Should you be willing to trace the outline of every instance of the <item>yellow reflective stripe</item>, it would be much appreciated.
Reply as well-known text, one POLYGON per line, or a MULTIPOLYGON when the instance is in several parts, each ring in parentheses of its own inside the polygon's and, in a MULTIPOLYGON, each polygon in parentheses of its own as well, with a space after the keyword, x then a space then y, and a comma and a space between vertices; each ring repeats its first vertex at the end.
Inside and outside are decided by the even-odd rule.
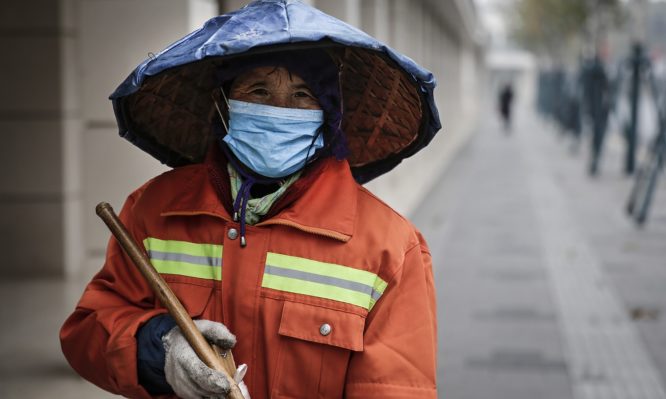
POLYGON ((171 274, 213 280, 221 281, 221 267, 196 265, 187 264, 182 262, 157 260, 151 260, 151 262, 157 271, 162 274, 171 274))
POLYGON ((345 266, 282 254, 268 253, 267 256, 262 287, 345 302, 370 310, 386 289, 387 283, 374 273, 345 266))
POLYGON ((171 252, 197 256, 222 257, 222 245, 202 243, 194 243, 185 241, 171 240, 165 240, 149 237, 144 240, 144 246, 148 249, 163 252, 171 252))
POLYGON ((268 252, 266 262, 269 265, 288 269, 301 271, 329 276, 357 282, 365 285, 374 286, 378 277, 376 274, 367 271, 330 263, 328 263, 287 255, 268 252))
POLYGON ((389 284, 377 276, 375 283, 373 285, 374 290, 381 294, 383 293, 387 286, 389 284))
POLYGON ((370 306, 370 300, 368 295, 354 291, 323 284, 267 274, 265 274, 262 283, 262 287, 299 294, 312 296, 334 300, 348 303, 368 309, 370 306))
POLYGON ((164 240, 151 237, 147 237, 143 242, 152 264, 159 273, 179 275, 183 276, 214 280, 221 280, 221 268, 223 248, 222 245, 203 243, 196 243, 174 240, 164 240))

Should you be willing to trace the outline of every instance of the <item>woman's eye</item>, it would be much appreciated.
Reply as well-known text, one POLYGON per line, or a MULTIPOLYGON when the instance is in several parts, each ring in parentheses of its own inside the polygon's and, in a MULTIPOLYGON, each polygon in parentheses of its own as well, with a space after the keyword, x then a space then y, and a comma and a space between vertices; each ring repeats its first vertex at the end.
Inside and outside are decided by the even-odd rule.
POLYGON ((299 91, 295 93, 295 97, 302 98, 312 98, 312 96, 310 93, 302 91, 299 91))
POLYGON ((265 96, 269 95, 269 94, 268 90, 261 88, 256 88, 258 89, 253 89, 250 93, 252 94, 261 96, 265 96))

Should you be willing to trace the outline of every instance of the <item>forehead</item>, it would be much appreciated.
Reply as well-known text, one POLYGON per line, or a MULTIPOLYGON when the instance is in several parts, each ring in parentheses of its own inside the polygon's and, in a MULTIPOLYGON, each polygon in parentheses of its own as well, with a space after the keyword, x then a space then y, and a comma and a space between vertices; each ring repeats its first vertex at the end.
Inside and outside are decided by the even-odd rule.
POLYGON ((257 67, 241 74, 233 81, 233 86, 242 86, 255 84, 261 82, 266 84, 287 85, 301 85, 305 84, 304 80, 298 75, 289 71, 285 67, 266 66, 261 67, 257 67))

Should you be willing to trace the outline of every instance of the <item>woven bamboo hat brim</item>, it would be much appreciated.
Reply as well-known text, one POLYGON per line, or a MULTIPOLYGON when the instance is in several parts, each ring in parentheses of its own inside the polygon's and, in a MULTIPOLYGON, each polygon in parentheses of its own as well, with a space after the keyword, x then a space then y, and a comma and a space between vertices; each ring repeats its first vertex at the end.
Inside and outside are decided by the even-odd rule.
POLYGON ((234 62, 235 57, 246 57, 261 53, 319 48, 324 48, 342 71, 340 77, 342 108, 341 126, 349 152, 348 158, 356 181, 364 183, 392 169, 405 158, 413 155, 428 144, 441 127, 433 92, 436 83, 433 74, 410 59, 361 31, 300 1, 292 0, 259 0, 233 12, 210 19, 202 28, 189 34, 139 65, 111 95, 120 135, 167 165, 178 166, 202 161, 208 147, 215 139, 212 132, 214 122, 218 117, 212 95, 219 94, 219 67, 234 62))
MULTIPOLYGON (((343 110, 342 129, 345 134, 349 153, 348 159, 352 168, 359 168, 387 158, 402 151, 414 142, 419 132, 423 114, 423 105, 416 85, 410 77, 379 52, 350 47, 329 49, 329 53, 342 68, 341 79, 343 110)), ((132 130, 158 145, 169 149, 177 160, 173 166, 202 161, 208 147, 214 140, 211 126, 214 118, 218 118, 213 97, 219 84, 216 77, 217 66, 225 60, 220 57, 173 68, 146 79, 138 91, 127 97, 125 110, 129 120, 133 122, 132 130)))

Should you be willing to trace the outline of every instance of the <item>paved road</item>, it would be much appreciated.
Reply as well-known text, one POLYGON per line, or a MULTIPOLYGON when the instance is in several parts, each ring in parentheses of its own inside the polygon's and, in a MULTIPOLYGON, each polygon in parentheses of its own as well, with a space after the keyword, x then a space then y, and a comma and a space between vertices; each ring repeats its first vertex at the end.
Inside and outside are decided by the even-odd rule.
POLYGON ((649 225, 640 232, 621 213, 631 182, 620 174, 618 145, 606 153, 601 177, 591 181, 584 173, 585 153, 571 154, 569 143, 535 118, 527 116, 520 120, 508 136, 492 121, 487 122, 441 176, 439 183, 411 217, 429 241, 434 258, 439 310, 439 375, 440 397, 451 399, 508 399, 665 398, 666 371, 666 181, 663 177, 649 225))

